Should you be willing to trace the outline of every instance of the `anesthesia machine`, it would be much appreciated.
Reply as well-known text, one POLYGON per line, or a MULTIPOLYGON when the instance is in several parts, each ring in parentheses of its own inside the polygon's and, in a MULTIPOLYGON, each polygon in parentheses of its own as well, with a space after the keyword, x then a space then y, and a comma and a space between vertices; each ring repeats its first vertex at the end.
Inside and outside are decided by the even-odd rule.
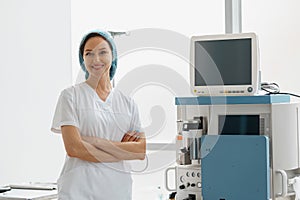
POLYGON ((289 200, 299 198, 300 172, 300 103, 292 102, 289 95, 273 94, 275 95, 260 94, 260 73, 258 61, 258 44, 256 35, 252 33, 244 33, 240 34, 232 34, 192 37, 191 42, 191 65, 190 70, 192 91, 197 97, 176 97, 175 102, 177 109, 176 162, 176 166, 166 169, 166 188, 171 191, 176 191, 176 200, 289 200), (169 170, 175 170, 175 188, 169 188, 169 170))

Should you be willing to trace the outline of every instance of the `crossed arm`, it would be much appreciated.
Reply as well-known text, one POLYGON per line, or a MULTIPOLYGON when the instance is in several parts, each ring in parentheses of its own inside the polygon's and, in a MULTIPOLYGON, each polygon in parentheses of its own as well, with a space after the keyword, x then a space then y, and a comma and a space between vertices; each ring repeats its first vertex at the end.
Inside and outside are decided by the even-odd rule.
POLYGON ((123 160, 131 160, 138 159, 142 160, 145 158, 146 146, 146 141, 144 133, 135 133, 131 132, 129 133, 125 133, 123 139, 119 142, 115 142, 107 140, 102 138, 96 137, 81 136, 77 128, 73 126, 62 126, 61 129, 65 148, 68 156, 73 157, 92 162, 115 162, 123 160))

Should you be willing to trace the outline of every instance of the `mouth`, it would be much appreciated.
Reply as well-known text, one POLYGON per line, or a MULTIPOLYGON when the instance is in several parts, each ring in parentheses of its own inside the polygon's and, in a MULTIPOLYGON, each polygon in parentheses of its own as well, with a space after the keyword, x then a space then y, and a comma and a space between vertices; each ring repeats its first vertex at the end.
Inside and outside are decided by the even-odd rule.
POLYGON ((102 64, 98 64, 100 65, 93 65, 92 68, 96 70, 98 70, 104 67, 106 65, 102 64))

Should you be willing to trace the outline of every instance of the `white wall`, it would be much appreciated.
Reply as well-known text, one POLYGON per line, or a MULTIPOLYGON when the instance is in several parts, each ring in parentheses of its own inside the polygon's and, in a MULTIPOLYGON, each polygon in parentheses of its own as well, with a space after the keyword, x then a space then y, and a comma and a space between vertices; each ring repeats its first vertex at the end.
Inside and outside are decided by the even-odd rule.
POLYGON ((242 1, 243 25, 243 31, 248 32, 254 31, 259 35, 262 75, 262 81, 275 82, 279 84, 282 92, 290 92, 300 94, 299 80, 300 70, 300 61, 299 57, 300 53, 300 15, 299 11, 300 5, 300 0, 289 0, 285 1, 277 0, 266 0, 262 1, 258 0, 242 1))
POLYGON ((31 0, 0 0, 0 42, 1 46, 0 51, 1 64, 0 83, 1 98, 0 102, 0 122, 1 126, 0 141, 0 185, 17 182, 38 181, 56 181, 60 172, 64 158, 64 149, 61 141, 61 137, 50 132, 51 122, 59 92, 65 87, 71 84, 70 29, 70 0, 53 0, 49 1, 31 0))

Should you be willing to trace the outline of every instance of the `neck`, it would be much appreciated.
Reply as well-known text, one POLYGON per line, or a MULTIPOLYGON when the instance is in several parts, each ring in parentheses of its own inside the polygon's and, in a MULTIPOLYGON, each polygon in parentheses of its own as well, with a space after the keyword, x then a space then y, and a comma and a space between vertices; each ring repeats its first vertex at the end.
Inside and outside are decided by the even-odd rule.
POLYGON ((100 78, 89 77, 86 81, 87 84, 91 86, 94 90, 96 90, 97 94, 98 92, 101 93, 109 93, 111 91, 112 87, 109 76, 105 76, 104 78, 104 76, 100 78))

